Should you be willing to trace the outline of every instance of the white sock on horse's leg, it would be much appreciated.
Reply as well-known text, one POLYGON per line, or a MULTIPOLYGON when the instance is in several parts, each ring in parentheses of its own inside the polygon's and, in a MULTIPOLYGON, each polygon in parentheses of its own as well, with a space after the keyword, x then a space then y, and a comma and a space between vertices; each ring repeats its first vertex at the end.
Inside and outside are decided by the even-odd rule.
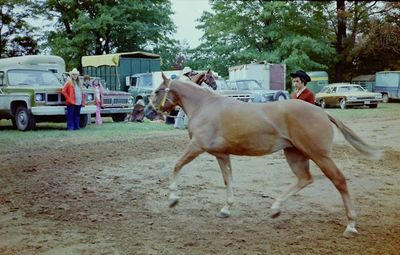
POLYGON ((171 208, 177 205, 178 201, 179 201, 179 197, 176 195, 177 187, 175 180, 170 184, 169 188, 170 192, 169 199, 169 205, 171 208))

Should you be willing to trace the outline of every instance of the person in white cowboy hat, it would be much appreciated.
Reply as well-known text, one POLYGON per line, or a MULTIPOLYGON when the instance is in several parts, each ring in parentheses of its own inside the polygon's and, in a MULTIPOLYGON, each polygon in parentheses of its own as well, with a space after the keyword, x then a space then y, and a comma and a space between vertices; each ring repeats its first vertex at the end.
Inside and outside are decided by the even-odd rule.
POLYGON ((67 130, 80 130, 80 117, 81 107, 85 107, 85 96, 84 89, 80 81, 79 76, 79 71, 75 68, 69 72, 71 78, 65 82, 62 92, 66 100, 67 112, 67 130))
POLYGON ((189 79, 190 76, 189 76, 192 71, 192 69, 191 68, 186 66, 186 67, 183 68, 181 72, 182 75, 179 78, 179 80, 190 81, 190 77, 189 79))
MULTIPOLYGON (((183 129, 187 128, 188 119, 184 111, 180 108, 178 113, 175 119, 174 126, 175 128, 179 129, 183 129)), ((182 74, 179 78, 179 80, 186 81, 191 81, 190 78, 190 74, 194 71, 189 67, 187 66, 183 68, 181 72, 182 74)))

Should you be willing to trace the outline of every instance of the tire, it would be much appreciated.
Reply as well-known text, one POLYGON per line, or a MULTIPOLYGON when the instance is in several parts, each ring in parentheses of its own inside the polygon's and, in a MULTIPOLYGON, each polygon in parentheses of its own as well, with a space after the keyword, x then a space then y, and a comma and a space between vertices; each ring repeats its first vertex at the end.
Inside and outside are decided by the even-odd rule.
POLYGON ((344 98, 340 100, 339 105, 341 109, 346 109, 347 108, 346 101, 344 98))
POLYGON ((85 128, 87 125, 88 124, 89 114, 81 114, 80 117, 80 128, 85 128))
POLYGON ((320 107, 322 108, 326 108, 326 103, 322 98, 319 102, 320 107))
POLYGON ((118 113, 120 114, 116 114, 112 115, 112 120, 115 122, 120 122, 124 121, 127 115, 127 113, 118 113))
POLYGON ((138 99, 136 102, 136 104, 141 104, 139 105, 145 106, 145 101, 142 99, 138 99))
POLYGON ((382 97, 383 103, 388 103, 389 101, 389 99, 388 94, 382 94, 382 97))
POLYGON ((370 107, 368 108, 377 108, 378 104, 372 104, 368 106, 370 107))
POLYGON ((34 117, 28 110, 25 106, 19 106, 16 111, 15 116, 15 120, 14 118, 16 128, 21 131, 28 131, 36 128, 36 121, 34 117))
POLYGON ((285 94, 283 92, 279 91, 274 95, 274 101, 280 101, 287 100, 287 98, 285 94))

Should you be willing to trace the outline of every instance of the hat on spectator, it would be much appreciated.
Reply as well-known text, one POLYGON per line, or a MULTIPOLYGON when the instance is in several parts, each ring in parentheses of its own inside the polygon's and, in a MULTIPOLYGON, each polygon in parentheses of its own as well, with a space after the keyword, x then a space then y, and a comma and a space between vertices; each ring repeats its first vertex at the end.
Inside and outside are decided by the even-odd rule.
POLYGON ((305 72, 303 70, 299 70, 293 73, 290 73, 290 77, 294 78, 298 77, 299 78, 306 82, 306 83, 311 81, 311 79, 309 75, 305 72))
POLYGON ((183 74, 186 74, 192 71, 193 70, 189 67, 184 67, 184 69, 182 71, 183 74))
POLYGON ((80 74, 78 70, 75 68, 73 68, 71 72, 70 70, 70 75, 77 74, 75 75, 79 75, 80 74))

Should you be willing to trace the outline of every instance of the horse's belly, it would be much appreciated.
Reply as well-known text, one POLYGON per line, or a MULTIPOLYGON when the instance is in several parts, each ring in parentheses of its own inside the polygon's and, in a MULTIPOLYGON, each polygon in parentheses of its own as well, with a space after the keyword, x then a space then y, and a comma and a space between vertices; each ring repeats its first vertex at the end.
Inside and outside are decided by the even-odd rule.
POLYGON ((259 156, 269 154, 291 146, 291 144, 284 139, 278 137, 272 136, 264 137, 266 136, 261 136, 255 139, 239 139, 231 140, 223 139, 215 140, 211 145, 204 149, 211 154, 227 154, 249 156, 259 156))

